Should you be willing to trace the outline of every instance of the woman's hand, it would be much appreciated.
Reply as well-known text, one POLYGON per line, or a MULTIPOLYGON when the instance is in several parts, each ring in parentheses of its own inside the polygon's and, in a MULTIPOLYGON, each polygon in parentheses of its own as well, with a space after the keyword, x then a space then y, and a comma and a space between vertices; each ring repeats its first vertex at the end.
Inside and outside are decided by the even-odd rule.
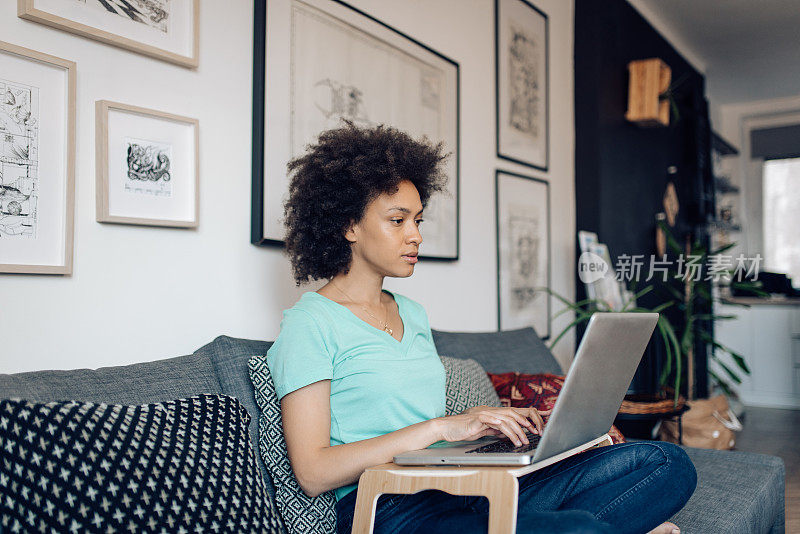
POLYGON ((516 446, 529 443, 525 432, 525 428, 535 434, 540 434, 544 424, 541 414, 548 415, 552 410, 540 412, 534 408, 524 408, 479 406, 471 408, 460 414, 439 418, 441 439, 445 441, 471 441, 486 436, 506 435, 516 446))

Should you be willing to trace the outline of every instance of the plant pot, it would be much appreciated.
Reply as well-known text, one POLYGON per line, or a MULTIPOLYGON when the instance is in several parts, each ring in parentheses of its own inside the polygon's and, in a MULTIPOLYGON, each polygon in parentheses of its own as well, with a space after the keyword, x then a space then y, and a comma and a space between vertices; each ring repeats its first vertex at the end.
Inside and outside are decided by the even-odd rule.
POLYGON ((677 407, 674 401, 674 390, 667 388, 662 392, 655 395, 641 394, 626 395, 623 401, 614 423, 625 437, 636 439, 652 439, 653 429, 658 421, 680 414, 685 410, 686 402, 684 396, 679 396, 677 407))

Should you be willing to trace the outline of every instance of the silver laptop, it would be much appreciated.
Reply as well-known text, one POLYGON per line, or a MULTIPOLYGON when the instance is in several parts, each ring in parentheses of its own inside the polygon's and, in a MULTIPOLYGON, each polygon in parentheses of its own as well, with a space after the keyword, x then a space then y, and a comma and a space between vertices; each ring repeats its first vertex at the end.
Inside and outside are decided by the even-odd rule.
POLYGON ((567 374, 564 384, 541 436, 526 432, 530 444, 517 447, 505 436, 487 436, 473 441, 437 442, 425 449, 415 450, 396 455, 393 461, 399 465, 527 465, 540 462, 542 467, 583 451, 602 441, 611 427, 658 320, 658 313, 625 313, 599 312, 592 315, 587 329, 567 374))

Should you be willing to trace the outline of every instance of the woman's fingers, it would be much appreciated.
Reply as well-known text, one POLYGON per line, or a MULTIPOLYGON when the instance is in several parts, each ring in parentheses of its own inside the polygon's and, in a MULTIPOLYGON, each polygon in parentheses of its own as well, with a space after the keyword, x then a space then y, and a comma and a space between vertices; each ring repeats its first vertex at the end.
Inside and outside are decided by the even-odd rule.
POLYGON ((508 408, 515 419, 522 425, 530 430, 533 434, 541 433, 543 426, 543 421, 534 408, 508 408))
POLYGON ((516 443, 518 439, 516 435, 505 422, 495 414, 481 413, 478 417, 481 422, 489 426, 498 430, 503 434, 516 443))
POLYGON ((537 429, 540 435, 543 430, 544 425, 544 421, 540 413, 537 409, 533 408, 529 408, 529 417, 534 418, 537 429))
POLYGON ((527 416, 527 410, 523 410, 521 414, 519 409, 513 408, 507 408, 510 410, 509 414, 521 425, 529 429, 530 429, 532 433, 535 429, 534 424, 533 425, 527 416))
MULTIPOLYGON (((517 422, 520 426, 523 436, 525 432, 522 427, 528 428, 532 432, 534 433, 535 427, 527 417, 527 409, 519 409, 511 407, 507 408, 501 408, 501 413, 505 414, 517 422)), ((491 415, 495 415, 498 413, 493 411, 491 415)))
POLYGON ((501 413, 494 412, 490 414, 486 413, 479 415, 482 421, 500 429, 516 445, 519 446, 523 443, 528 443, 527 437, 517 421, 501 413))

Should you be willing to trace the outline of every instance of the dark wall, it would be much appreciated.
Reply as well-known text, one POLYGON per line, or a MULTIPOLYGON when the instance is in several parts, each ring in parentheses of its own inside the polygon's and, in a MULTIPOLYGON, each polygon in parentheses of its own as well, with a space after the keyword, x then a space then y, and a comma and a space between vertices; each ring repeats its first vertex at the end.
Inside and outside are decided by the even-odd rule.
MULTIPOLYGON (((668 180, 675 182, 680 204, 676 233, 680 235, 700 225, 713 210, 713 192, 706 191, 710 176, 708 110, 704 96, 705 80, 626 0, 575 0, 575 88, 577 229, 597 232, 600 241, 608 245, 613 262, 621 254, 644 255, 648 266, 651 253, 655 254, 655 215, 663 210, 663 196, 668 180), (680 117, 671 116, 670 127, 643 128, 625 121, 628 93, 628 63, 634 59, 661 58, 671 69, 673 82, 684 80, 675 90, 680 117), (669 166, 677 167, 676 175, 668 176, 669 166)), ((628 392, 635 393, 654 392, 662 354, 652 342, 628 392)), ((705 395, 705 357, 703 353, 697 361, 698 395, 705 395)), ((655 306, 664 296, 651 294, 640 300, 640 305, 655 306)), ((576 274, 577 299, 585 298, 585 287, 576 274)), ((640 288, 646 285, 646 269, 639 283, 640 288)))

